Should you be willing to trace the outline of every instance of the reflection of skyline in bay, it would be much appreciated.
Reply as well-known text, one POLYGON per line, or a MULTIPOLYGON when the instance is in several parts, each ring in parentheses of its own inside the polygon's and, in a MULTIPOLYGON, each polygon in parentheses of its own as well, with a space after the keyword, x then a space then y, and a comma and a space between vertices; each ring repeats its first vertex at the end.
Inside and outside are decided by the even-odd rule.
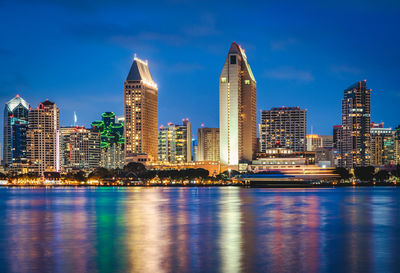
POLYGON ((178 188, 153 188, 39 189, 0 189, 0 260, 5 272, 220 272, 395 272, 400 265, 396 259, 400 246, 400 237, 398 229, 400 223, 399 204, 400 190, 391 188, 339 189, 273 189, 213 188, 178 188))

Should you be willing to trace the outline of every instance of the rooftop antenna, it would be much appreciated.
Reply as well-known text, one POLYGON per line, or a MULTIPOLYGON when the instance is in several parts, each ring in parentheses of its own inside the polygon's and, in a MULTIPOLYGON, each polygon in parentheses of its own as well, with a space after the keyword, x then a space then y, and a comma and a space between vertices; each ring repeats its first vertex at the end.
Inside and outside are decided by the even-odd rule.
POLYGON ((76 126, 77 122, 77 116, 75 110, 74 112, 74 128, 76 126))

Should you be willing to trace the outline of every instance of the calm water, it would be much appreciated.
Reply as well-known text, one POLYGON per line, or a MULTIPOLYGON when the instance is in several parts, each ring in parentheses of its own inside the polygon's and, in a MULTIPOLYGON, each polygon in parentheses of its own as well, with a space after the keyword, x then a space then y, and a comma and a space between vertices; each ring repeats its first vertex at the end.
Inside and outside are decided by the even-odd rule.
POLYGON ((38 189, 0 189, 0 272, 6 272, 179 272, 400 272, 400 188, 281 189, 225 188, 148 188, 38 189))

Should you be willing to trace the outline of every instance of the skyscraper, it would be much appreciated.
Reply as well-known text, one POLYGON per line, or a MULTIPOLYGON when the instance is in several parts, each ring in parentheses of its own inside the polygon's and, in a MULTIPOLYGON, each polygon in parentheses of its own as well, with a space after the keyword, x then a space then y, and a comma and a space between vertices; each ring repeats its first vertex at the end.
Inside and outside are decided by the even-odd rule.
POLYGON ((3 135, 4 139, 3 144, 3 164, 8 167, 12 167, 19 164, 24 164, 27 162, 26 153, 26 135, 28 124, 28 116, 30 107, 28 103, 22 98, 18 95, 5 104, 4 115, 4 131, 3 135))
POLYGON ((100 133, 89 130, 82 127, 62 127, 60 130, 60 152, 61 168, 64 170, 87 170, 92 169, 99 167, 100 159, 100 133))
POLYGON ((59 110, 54 102, 47 100, 39 104, 40 105, 35 109, 31 109, 28 120, 27 147, 27 155, 31 170, 42 174, 47 171, 59 171, 59 139, 58 135, 59 123, 59 110))
POLYGON ((112 112, 103 112, 101 121, 95 121, 91 123, 92 127, 92 131, 100 133, 101 141, 101 155, 100 166, 105 168, 112 169, 122 169, 124 166, 124 145, 125 141, 123 136, 124 134, 124 124, 121 118, 117 119, 118 121, 116 123, 116 115, 112 112))
POLYGON ((332 149, 333 147, 333 136, 331 135, 322 135, 312 134, 308 134, 307 136, 306 134, 307 146, 306 144, 307 151, 315 151, 316 149, 321 148, 332 149))
POLYGON ((125 120, 125 158, 128 163, 129 159, 138 154, 146 154, 152 160, 157 160, 158 110, 158 89, 156 84, 153 79, 149 70, 148 63, 135 57, 129 73, 124 84, 125 120))
POLYGON ((344 90, 344 97, 342 101, 342 137, 339 149, 340 153, 340 157, 338 163, 340 167, 352 168, 359 166, 368 166, 370 163, 370 95, 371 89, 367 88, 366 80, 355 83, 344 90))
POLYGON ((239 161, 252 161, 257 145, 257 126, 256 95, 256 82, 248 62, 244 50, 237 44, 234 41, 231 46, 219 79, 220 111, 220 163, 227 165, 238 165, 239 161))
POLYGON ((183 119, 183 125, 177 125, 169 123, 167 127, 161 126, 159 131, 158 142, 158 161, 163 162, 176 163, 180 163, 191 162, 192 153, 191 152, 191 148, 192 144, 191 139, 191 124, 188 119, 183 119))
POLYGON ((197 161, 219 161, 220 157, 220 152, 219 154, 220 148, 219 142, 220 137, 219 132, 219 128, 204 128, 204 127, 198 129, 198 144, 197 161))
POLYGON ((394 164, 398 165, 399 163, 400 165, 400 125, 396 127, 394 131, 394 141, 395 153, 394 164))
POLYGON ((370 131, 371 137, 370 149, 371 153, 371 160, 370 165, 378 167, 385 165, 394 164, 395 158, 395 144, 394 133, 392 128, 385 128, 383 122, 379 124, 373 123, 372 122, 370 131))
POLYGON ((260 136, 260 151, 263 152, 270 148, 276 147, 278 145, 290 149, 296 152, 302 152, 306 150, 306 110, 298 107, 280 107, 278 108, 273 108, 270 110, 262 110, 261 113, 260 136))
POLYGON ((307 146, 307 151, 314 151, 318 148, 321 148, 322 146, 322 139, 319 135, 313 134, 308 134, 307 136, 306 134, 307 146))
POLYGON ((335 149, 339 149, 339 148, 341 144, 340 144, 342 140, 342 126, 340 125, 336 125, 334 126, 333 127, 333 148, 335 149))

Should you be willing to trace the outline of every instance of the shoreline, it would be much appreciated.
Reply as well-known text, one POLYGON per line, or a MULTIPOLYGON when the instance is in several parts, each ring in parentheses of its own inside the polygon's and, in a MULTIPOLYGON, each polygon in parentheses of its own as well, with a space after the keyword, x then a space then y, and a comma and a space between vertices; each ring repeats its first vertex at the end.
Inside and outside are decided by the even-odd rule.
POLYGON ((282 184, 276 183, 254 185, 234 184, 222 184, 186 185, 182 184, 166 185, 160 184, 148 185, 144 184, 126 185, 72 185, 68 184, 62 185, 43 185, 31 184, 19 185, 15 184, 5 185, 0 185, 0 188, 57 188, 112 188, 116 187, 120 188, 141 187, 160 187, 173 188, 180 187, 187 188, 224 187, 229 187, 252 188, 332 188, 351 187, 355 188, 362 187, 360 188, 371 187, 396 187, 400 186, 400 184, 389 182, 365 182, 361 183, 354 184, 350 183, 345 183, 333 184, 329 183, 313 184, 289 183, 282 184))

